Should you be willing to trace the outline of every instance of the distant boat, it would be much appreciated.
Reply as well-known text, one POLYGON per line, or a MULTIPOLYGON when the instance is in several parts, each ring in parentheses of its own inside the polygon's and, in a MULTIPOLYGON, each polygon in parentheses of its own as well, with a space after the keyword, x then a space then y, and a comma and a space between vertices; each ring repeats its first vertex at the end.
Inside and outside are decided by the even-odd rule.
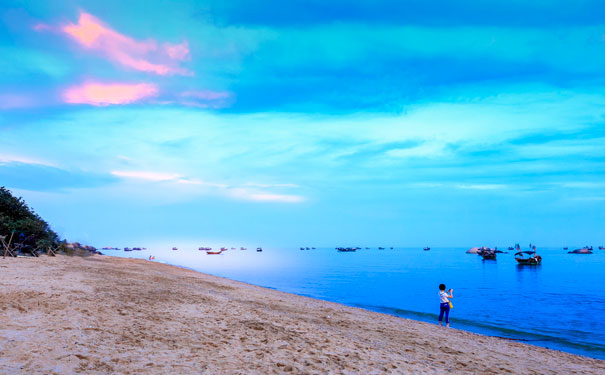
POLYGON ((125 250, 123 251, 131 251, 133 250, 127 247, 123 249, 125 250))
POLYGON ((139 247, 135 247, 131 250, 140 251, 143 249, 139 247))
POLYGON ((246 250, 248 249, 244 247, 240 247, 240 250, 246 250))
POLYGON ((425 251, 429 251, 430 249, 430 247, 424 247, 423 250, 425 251))
POLYGON ((354 252, 358 249, 356 248, 349 247, 347 248, 339 247, 335 249, 340 252, 354 252))
POLYGON ((231 250, 235 250, 235 248, 233 247, 231 247, 231 250))
POLYGON ((207 250, 206 253, 208 255, 214 255, 221 254, 222 252, 221 250, 217 251, 215 251, 207 250))
POLYGON ((262 252, 263 251, 262 247, 259 247, 255 250, 258 252, 262 252))
POLYGON ((224 247, 220 247, 222 248, 219 250, 224 251, 228 251, 228 248, 224 247))
POLYGON ((365 249, 371 249, 369 247, 365 247, 365 249))
POLYGON ((532 250, 533 251, 521 251, 516 253, 515 255, 515 259, 519 265, 537 265, 541 264, 542 257, 532 250), (527 254, 527 257, 523 256, 527 254))
POLYGON ((510 247, 509 245, 508 250, 514 250, 514 247, 510 247))
POLYGON ((394 247, 390 247, 391 251, 393 248, 394 247))
POLYGON ((599 246, 598 249, 601 250, 605 250, 605 247, 603 246, 599 246))
POLYGON ((317 248, 313 247, 310 249, 314 250, 317 248))
POLYGON ((379 250, 383 250, 386 248, 382 247, 378 247, 379 250))
POLYGON ((179 249, 177 247, 173 247, 173 248, 171 249, 175 251, 179 249))
POLYGON ((308 247, 306 247, 305 250, 310 250, 310 248, 308 247))
POLYGON ((568 251, 569 254, 592 254, 592 248, 586 247, 580 249, 576 249, 572 251, 568 251))
POLYGON ((300 250, 305 250, 305 248, 304 247, 300 247, 300 250))
POLYGON ((568 250, 568 247, 563 247, 563 250, 568 250))

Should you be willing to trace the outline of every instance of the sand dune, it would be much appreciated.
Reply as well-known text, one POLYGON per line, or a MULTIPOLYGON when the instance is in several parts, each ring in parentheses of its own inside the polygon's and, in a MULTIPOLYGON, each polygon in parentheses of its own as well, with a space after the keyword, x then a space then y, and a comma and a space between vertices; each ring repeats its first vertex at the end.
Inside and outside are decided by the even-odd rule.
POLYGON ((279 374, 283 373, 304 374, 465 374, 605 374, 605 362, 542 348, 390 316, 271 290, 148 261, 100 256, 86 258, 60 256, 36 258, 0 259, 0 374, 279 374))

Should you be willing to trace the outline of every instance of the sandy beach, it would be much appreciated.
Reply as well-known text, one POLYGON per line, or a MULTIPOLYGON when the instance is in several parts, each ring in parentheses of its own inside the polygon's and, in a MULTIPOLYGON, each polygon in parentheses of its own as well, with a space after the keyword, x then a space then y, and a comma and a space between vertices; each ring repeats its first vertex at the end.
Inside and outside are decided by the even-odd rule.
POLYGON ((0 258, 0 374, 282 374, 445 374, 605 374, 605 362, 521 343, 457 330, 294 295, 220 278, 177 267, 147 261, 103 256, 77 257, 61 256, 42 258, 0 258))

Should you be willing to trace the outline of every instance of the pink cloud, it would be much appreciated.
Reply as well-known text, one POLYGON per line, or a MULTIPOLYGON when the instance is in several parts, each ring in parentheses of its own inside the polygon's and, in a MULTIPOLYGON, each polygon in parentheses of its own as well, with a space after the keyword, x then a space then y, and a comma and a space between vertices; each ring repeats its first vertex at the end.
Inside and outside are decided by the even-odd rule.
POLYGON ((135 84, 115 83, 108 84, 96 83, 85 83, 85 84, 68 88, 63 93, 63 99, 66 103, 75 104, 89 104, 97 106, 104 106, 114 104, 126 104, 138 101, 144 98, 158 95, 158 90, 155 85, 146 83, 135 84))
MULTIPOLYGON (((188 75, 193 74, 178 65, 189 57, 189 47, 186 41, 180 44, 174 44, 165 43, 160 49, 155 40, 151 39, 140 41, 120 33, 107 26, 101 21, 89 13, 81 12, 77 24, 70 23, 61 27, 60 31, 66 34, 85 48, 91 50, 99 52, 109 59, 123 66, 140 71, 162 75, 171 75, 175 74, 188 75)), ((46 26, 37 25, 33 28, 38 31, 47 30, 46 26)))

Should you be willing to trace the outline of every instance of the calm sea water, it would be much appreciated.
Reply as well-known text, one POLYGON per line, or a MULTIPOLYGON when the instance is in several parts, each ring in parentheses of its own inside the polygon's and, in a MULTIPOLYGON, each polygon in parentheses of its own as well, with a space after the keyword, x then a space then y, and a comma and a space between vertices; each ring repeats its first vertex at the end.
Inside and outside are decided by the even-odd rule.
POLYGON ((451 326, 457 328, 488 335, 519 339, 528 343, 598 358, 605 360, 605 250, 595 250, 593 255, 568 254, 560 248, 538 249, 544 260, 541 266, 517 266, 512 251, 507 254, 499 254, 496 261, 484 261, 478 255, 465 254, 466 248, 435 248, 427 251, 417 248, 373 249, 341 254, 334 249, 321 248, 305 251, 294 248, 266 248, 260 254, 251 247, 246 251, 230 250, 220 255, 208 255, 192 246, 182 247, 173 252, 169 247, 155 248, 139 252, 105 251, 110 255, 145 258, 152 254, 159 261, 190 268, 211 274, 292 293, 313 297, 413 319, 436 323, 439 310, 438 284, 443 283, 454 290, 453 309, 450 314, 451 326))

